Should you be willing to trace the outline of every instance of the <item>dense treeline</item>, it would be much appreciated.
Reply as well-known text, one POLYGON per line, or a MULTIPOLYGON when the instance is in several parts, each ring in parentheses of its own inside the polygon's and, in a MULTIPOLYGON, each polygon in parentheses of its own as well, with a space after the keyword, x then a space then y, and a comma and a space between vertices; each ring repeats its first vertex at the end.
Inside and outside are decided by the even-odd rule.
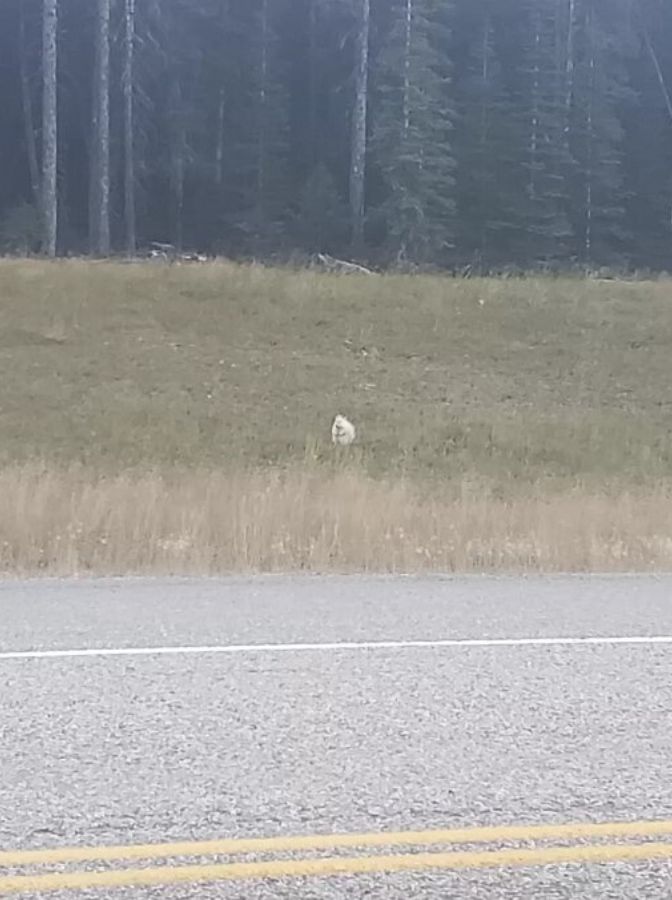
POLYGON ((672 241, 672 4, 667 0, 2 0, 0 7, 0 226, 4 250, 69 253, 130 251, 156 240, 206 252, 265 257, 320 251, 389 263, 402 262, 483 268, 547 265, 670 268, 672 241))

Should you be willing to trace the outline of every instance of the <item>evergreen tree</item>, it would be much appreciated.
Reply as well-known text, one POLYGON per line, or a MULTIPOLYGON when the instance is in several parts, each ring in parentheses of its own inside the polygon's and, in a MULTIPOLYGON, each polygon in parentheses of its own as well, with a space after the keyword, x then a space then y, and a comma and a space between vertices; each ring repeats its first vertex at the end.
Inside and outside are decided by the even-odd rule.
POLYGON ((508 11, 496 0, 478 0, 472 4, 460 6, 457 11, 453 47, 456 73, 455 90, 457 101, 458 125, 456 129, 458 246, 463 262, 481 271, 513 259, 519 229, 517 212, 523 195, 519 146, 522 142, 511 83, 511 67, 505 51, 509 27, 508 11))
POLYGON ((346 245, 348 230, 348 215, 346 206, 339 195, 335 180, 324 163, 319 163, 305 183, 299 193, 294 226, 296 237, 302 247, 312 252, 338 252, 346 245))
POLYGON ((625 217, 627 190, 624 180, 624 133, 622 118, 627 102, 633 97, 627 86, 626 60, 633 49, 630 42, 629 21, 629 0, 576 0, 576 55, 574 67, 574 88, 569 122, 570 146, 575 161, 571 212, 577 257, 587 266, 627 262, 628 229, 625 217))
POLYGON ((636 21, 636 51, 629 64, 630 81, 637 89, 636 101, 628 105, 625 118, 626 126, 625 180, 628 190, 626 205, 628 223, 633 237, 628 243, 636 266, 670 269, 672 253, 672 118, 672 6, 664 0, 650 0, 639 5, 636 21))
POLYGON ((571 234, 569 219, 571 202, 570 191, 570 176, 573 169, 570 149, 566 137, 566 65, 562 55, 563 44, 562 35, 567 26, 557 0, 529 0, 524 17, 526 37, 521 43, 527 50, 522 72, 526 83, 525 100, 521 105, 526 120, 525 135, 526 148, 523 154, 523 166, 525 173, 525 202, 520 212, 524 244, 521 259, 536 262, 547 262, 568 257, 571 234))
POLYGON ((446 252, 453 246, 455 199, 454 162, 452 147, 454 110, 450 79, 448 17, 449 11, 445 4, 438 5, 432 0, 395 0, 391 5, 392 23, 376 66, 376 94, 372 148, 384 187, 383 199, 376 212, 384 221, 385 242, 394 258, 419 262, 446 259, 446 252))

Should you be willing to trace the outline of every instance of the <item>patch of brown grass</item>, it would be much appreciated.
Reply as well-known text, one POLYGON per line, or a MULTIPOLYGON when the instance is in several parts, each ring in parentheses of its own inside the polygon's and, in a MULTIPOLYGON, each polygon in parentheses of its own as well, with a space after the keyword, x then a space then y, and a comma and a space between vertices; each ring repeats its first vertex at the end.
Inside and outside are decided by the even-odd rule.
POLYGON ((672 501, 670 491, 592 494, 580 489, 560 494, 533 494, 504 501, 463 483, 459 492, 423 496, 409 480, 377 481, 360 471, 345 468, 328 473, 310 468, 232 474, 176 471, 119 474, 108 478, 80 468, 60 469, 25 464, 0 471, 0 569, 8 574, 209 574, 246 571, 468 572, 473 571, 621 571, 672 569, 672 501))

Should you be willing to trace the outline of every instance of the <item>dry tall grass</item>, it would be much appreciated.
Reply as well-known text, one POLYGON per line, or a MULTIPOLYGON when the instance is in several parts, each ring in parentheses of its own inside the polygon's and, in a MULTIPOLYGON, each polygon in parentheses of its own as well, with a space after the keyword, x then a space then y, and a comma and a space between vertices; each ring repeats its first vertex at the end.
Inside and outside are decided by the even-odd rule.
POLYGON ((509 501, 482 496, 465 486, 462 496, 423 496, 409 481, 381 482, 352 469, 327 473, 311 469, 234 474, 172 472, 102 476, 77 468, 62 470, 26 465, 0 471, 0 569, 7 574, 213 574, 234 571, 374 571, 379 572, 462 571, 608 571, 672 569, 672 495, 668 492, 589 495, 579 489, 558 495, 520 497, 509 501))

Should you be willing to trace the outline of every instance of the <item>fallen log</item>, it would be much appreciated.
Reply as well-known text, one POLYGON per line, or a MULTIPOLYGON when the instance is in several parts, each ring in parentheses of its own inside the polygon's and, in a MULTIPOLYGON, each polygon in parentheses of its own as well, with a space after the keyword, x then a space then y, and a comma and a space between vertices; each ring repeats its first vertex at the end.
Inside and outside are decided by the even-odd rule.
POLYGON ((347 274, 355 273, 362 274, 373 275, 373 271, 359 264, 329 256, 328 254, 318 253, 317 258, 318 262, 323 266, 326 271, 347 274))

